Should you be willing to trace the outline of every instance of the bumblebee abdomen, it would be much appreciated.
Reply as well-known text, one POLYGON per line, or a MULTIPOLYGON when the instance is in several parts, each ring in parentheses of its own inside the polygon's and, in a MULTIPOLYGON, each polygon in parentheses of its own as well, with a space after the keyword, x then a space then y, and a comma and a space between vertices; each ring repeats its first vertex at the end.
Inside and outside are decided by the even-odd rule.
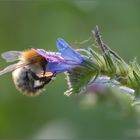
POLYGON ((40 89, 35 88, 35 83, 38 81, 34 81, 36 80, 31 76, 33 75, 30 75, 30 70, 28 68, 24 67, 20 68, 19 68, 14 71, 13 72, 12 74, 14 83, 17 89, 21 92, 26 95, 32 96, 37 95, 40 90, 40 89))

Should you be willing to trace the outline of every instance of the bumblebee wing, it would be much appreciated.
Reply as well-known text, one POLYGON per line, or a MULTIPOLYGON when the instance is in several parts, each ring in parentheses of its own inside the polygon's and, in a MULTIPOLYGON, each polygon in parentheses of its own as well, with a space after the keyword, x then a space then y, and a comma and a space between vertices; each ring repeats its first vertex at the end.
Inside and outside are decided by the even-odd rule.
POLYGON ((5 62, 12 62, 20 59, 18 58, 21 56, 22 52, 18 51, 7 51, 9 52, 5 52, 1 54, 1 57, 7 61, 5 62))
POLYGON ((19 63, 21 64, 17 63, 15 64, 13 64, 8 66, 2 70, 0 72, 0 76, 9 72, 16 70, 18 68, 23 67, 29 65, 26 63, 19 63))

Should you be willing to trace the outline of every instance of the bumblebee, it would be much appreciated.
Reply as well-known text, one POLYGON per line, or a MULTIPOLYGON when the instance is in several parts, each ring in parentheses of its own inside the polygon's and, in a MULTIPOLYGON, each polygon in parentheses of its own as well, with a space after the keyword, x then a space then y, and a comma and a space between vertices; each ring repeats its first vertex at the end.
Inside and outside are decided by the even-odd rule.
POLYGON ((9 72, 12 72, 12 77, 15 85, 18 90, 25 95, 30 96, 34 96, 39 94, 37 93, 40 93, 46 84, 48 84, 52 79, 52 78, 56 76, 51 72, 49 72, 46 70, 47 60, 39 54, 33 49, 30 49, 22 52, 18 51, 10 51, 6 52, 1 55, 3 59, 4 59, 8 62, 13 62, 18 60, 19 62, 10 65, 1 71, 0 70, 0 75, 2 75, 9 72))

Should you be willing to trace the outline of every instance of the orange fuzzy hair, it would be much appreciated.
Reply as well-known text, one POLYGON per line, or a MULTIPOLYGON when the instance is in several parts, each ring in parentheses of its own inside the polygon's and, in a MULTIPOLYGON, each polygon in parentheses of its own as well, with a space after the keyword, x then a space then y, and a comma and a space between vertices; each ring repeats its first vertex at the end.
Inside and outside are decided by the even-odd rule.
POLYGON ((45 58, 38 54, 35 50, 31 49, 24 51, 21 56, 20 59, 22 61, 30 62, 33 63, 37 63, 39 64, 42 63, 40 64, 44 63, 45 60, 46 62, 45 58))

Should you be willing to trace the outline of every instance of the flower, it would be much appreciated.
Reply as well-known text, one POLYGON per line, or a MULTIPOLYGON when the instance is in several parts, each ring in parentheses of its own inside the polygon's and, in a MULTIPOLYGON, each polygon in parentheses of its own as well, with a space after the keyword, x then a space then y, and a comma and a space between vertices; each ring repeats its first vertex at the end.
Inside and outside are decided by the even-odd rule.
POLYGON ((46 66, 47 71, 49 71, 55 73, 59 73, 63 72, 68 71, 77 66, 82 64, 84 59, 81 55, 72 48, 70 46, 64 39, 60 38, 59 37, 56 43, 56 46, 59 52, 60 53, 56 52, 49 52, 42 49, 33 49, 37 51, 37 53, 44 57, 48 62, 48 64, 46 66))

